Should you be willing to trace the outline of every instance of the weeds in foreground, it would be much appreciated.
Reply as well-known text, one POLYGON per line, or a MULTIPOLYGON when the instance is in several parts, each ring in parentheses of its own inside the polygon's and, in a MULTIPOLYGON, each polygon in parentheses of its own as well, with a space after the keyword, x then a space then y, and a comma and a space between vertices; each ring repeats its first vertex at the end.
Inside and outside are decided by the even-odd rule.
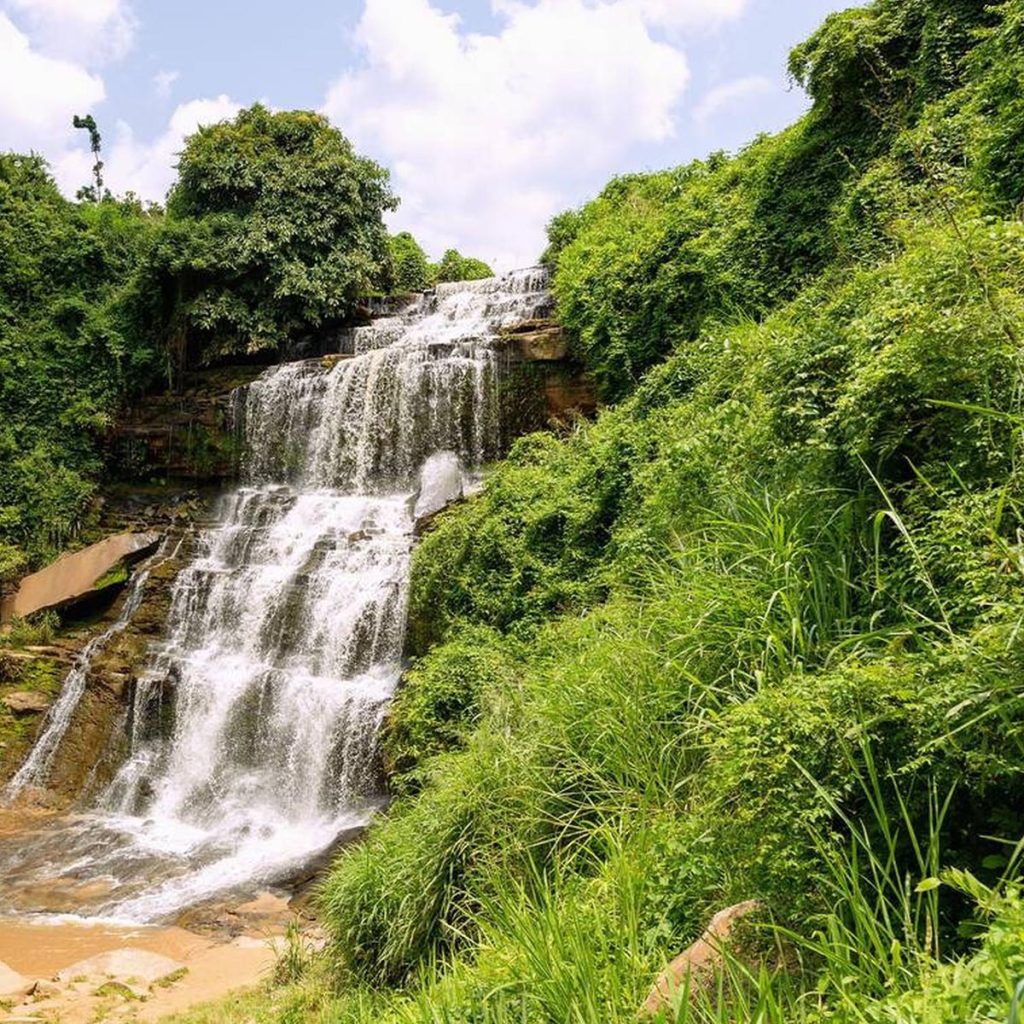
POLYGON ((272 983, 276 985, 289 985, 301 981, 308 973, 314 961, 316 953, 310 941, 302 932, 298 922, 294 920, 288 922, 282 940, 271 942, 276 954, 276 959, 271 972, 272 983))

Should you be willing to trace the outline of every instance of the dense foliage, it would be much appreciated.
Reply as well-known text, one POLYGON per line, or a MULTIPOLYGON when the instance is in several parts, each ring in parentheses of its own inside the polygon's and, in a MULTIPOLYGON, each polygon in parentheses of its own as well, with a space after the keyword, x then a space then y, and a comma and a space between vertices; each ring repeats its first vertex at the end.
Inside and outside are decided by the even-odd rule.
POLYGON ((179 160, 179 177, 168 198, 166 224, 144 267, 146 296, 154 323, 182 359, 201 360, 280 348, 295 336, 345 320, 354 311, 358 298, 377 287, 389 259, 388 240, 381 215, 398 204, 389 189, 387 171, 355 153, 347 139, 322 116, 304 111, 272 113, 258 104, 239 113, 234 120, 203 127, 188 139, 179 160))
POLYGON ((493 276, 493 270, 483 261, 473 257, 464 257, 456 249, 447 249, 436 268, 436 280, 441 283, 478 280, 493 276))
MULTIPOLYGON (((779 136, 759 138, 733 160, 718 154, 672 171, 616 178, 592 204, 554 220, 547 259, 557 261, 556 289, 563 318, 609 400, 630 392, 647 369, 676 347, 696 338, 709 321, 763 316, 823 271, 886 257, 898 246, 895 228, 923 204, 937 209, 947 189, 961 183, 965 163, 991 188, 992 176, 981 169, 994 146, 1019 170, 1021 121, 1011 67, 1018 69, 1012 13, 999 22, 999 31, 977 53, 969 50, 977 32, 997 19, 990 6, 970 0, 964 3, 878 4, 833 15, 791 58, 790 71, 815 101, 809 115, 779 136), (944 100, 973 66, 979 73, 949 111, 944 100), (987 96, 994 83, 982 61, 996 64, 1004 86, 998 96, 987 96)), ((1014 196, 1012 171, 1003 203, 1014 196)))
POLYGON ((391 264, 391 291, 398 294, 427 290, 438 283, 478 280, 493 276, 493 270, 481 260, 462 256, 454 249, 447 250, 438 264, 431 264, 422 248, 409 232, 401 232, 390 239, 391 264))
POLYGON ((785 133, 677 170, 614 180, 596 201, 553 221, 549 249, 563 319, 613 407, 566 435, 523 438, 476 499, 445 514, 416 551, 409 637, 416 661, 396 702, 386 742, 400 800, 364 843, 340 858, 324 890, 323 907, 349 992, 338 1000, 314 978, 265 1010, 345 1021, 632 1021, 660 965, 699 934, 711 913, 737 900, 758 899, 763 910, 711 989, 680 999, 669 1020, 943 1022, 1004 1019, 1021 969, 1019 861, 1024 790, 1024 707, 1020 687, 1022 621, 1024 269, 1021 3, 882 0, 832 18, 792 56, 791 71, 814 99, 808 115, 785 133))
POLYGON ((391 266, 391 291, 401 294, 426 290, 434 284, 436 279, 436 270, 430 263, 426 253, 410 232, 400 232, 389 239, 391 266))
POLYGON ((134 269, 153 241, 161 220, 132 200, 73 203, 61 197, 40 158, 0 154, 0 587, 30 564, 52 556, 79 532, 101 463, 97 442, 111 422, 123 396, 149 380, 161 365, 162 355, 148 338, 136 336, 127 309, 134 269))

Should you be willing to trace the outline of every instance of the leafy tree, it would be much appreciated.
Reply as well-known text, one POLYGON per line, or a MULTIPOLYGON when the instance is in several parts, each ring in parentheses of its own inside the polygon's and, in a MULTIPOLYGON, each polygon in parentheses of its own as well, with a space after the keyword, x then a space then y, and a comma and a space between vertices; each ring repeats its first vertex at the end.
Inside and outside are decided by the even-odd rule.
POLYGON ((349 141, 321 115, 305 111, 273 113, 258 103, 230 120, 201 128, 187 139, 179 163, 179 178, 168 198, 166 228, 147 265, 148 286, 156 292, 149 311, 153 326, 162 332, 178 361, 208 361, 218 357, 278 349, 292 337, 327 324, 341 322, 353 312, 357 300, 384 278, 389 258, 388 238, 381 215, 396 206, 385 169, 355 153, 349 141))
POLYGON ((432 286, 435 280, 435 269, 430 263, 424 251, 410 232, 401 232, 389 239, 392 273, 391 291, 401 293, 422 291, 432 286))
POLYGON ((548 244, 541 258, 541 263, 545 265, 554 265, 562 251, 575 239, 583 223, 582 211, 573 209, 561 212, 553 217, 547 225, 548 244))
POLYGON ((456 249, 448 249, 437 266, 437 281, 442 282, 452 282, 476 280, 494 276, 493 270, 485 263, 479 259, 462 256, 456 249))

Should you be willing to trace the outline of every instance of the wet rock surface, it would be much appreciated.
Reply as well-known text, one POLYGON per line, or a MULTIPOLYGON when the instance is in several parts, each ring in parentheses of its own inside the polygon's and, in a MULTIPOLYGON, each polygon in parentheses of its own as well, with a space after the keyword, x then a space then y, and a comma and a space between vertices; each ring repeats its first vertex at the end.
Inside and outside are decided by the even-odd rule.
POLYGON ((169 542, 180 545, 175 556, 160 559, 150 570, 140 604, 125 629, 91 660, 86 678, 84 692, 57 752, 45 784, 45 794, 36 793, 34 799, 50 806, 67 806, 84 801, 108 782, 124 754, 123 731, 121 727, 124 722, 133 685, 144 667, 150 646, 160 640, 166 623, 173 581, 187 559, 190 535, 183 533, 169 542))

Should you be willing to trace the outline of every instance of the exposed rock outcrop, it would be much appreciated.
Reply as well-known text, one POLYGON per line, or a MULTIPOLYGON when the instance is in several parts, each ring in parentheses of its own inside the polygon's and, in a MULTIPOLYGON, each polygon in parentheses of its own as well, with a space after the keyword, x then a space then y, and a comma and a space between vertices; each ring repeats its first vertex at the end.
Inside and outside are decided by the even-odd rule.
POLYGON ((502 333, 515 345, 520 356, 525 360, 531 362, 554 362, 567 360, 569 353, 569 347, 567 335, 562 327, 550 319, 535 319, 521 322, 502 333))
POLYGON ((584 367, 573 357, 566 332, 554 319, 535 317, 503 329, 502 335, 506 343, 505 353, 509 364, 509 377, 506 383, 503 418, 511 437, 594 414, 598 406, 594 385, 584 367))
POLYGON ((114 637, 106 647, 95 656, 89 668, 85 689, 52 766, 47 785, 46 803, 67 805, 100 791, 112 778, 125 753, 126 733, 122 726, 130 708, 136 680, 145 667, 150 646, 162 639, 169 610, 174 579, 192 553, 190 538, 187 534, 172 555, 151 565, 141 602, 125 629, 114 637))
POLYGON ((233 389, 249 383, 266 368, 260 365, 244 365, 189 372, 177 390, 147 395, 122 416, 112 432, 109 442, 121 475, 129 479, 148 479, 152 477, 210 482, 228 479, 234 475, 238 455, 233 408, 233 389))
POLYGON ((641 1016, 653 1017, 673 1007, 680 993, 706 983, 723 961, 722 950, 729 940, 735 926, 739 921, 759 908, 759 902, 751 900, 730 907, 715 914, 702 936, 672 962, 658 978, 641 1009, 641 1016))
POLYGON ((0 698, 0 702, 12 712, 17 715, 30 714, 41 714, 48 710, 52 702, 45 694, 29 691, 15 691, 0 698))
POLYGON ((153 532, 136 533, 130 532, 108 537, 81 550, 66 554, 45 568, 22 579, 17 590, 0 604, 0 622, 6 622, 15 617, 26 617, 40 610, 62 606, 84 596, 95 589, 99 581, 120 563, 134 561, 152 552, 160 541, 160 534, 153 532))

